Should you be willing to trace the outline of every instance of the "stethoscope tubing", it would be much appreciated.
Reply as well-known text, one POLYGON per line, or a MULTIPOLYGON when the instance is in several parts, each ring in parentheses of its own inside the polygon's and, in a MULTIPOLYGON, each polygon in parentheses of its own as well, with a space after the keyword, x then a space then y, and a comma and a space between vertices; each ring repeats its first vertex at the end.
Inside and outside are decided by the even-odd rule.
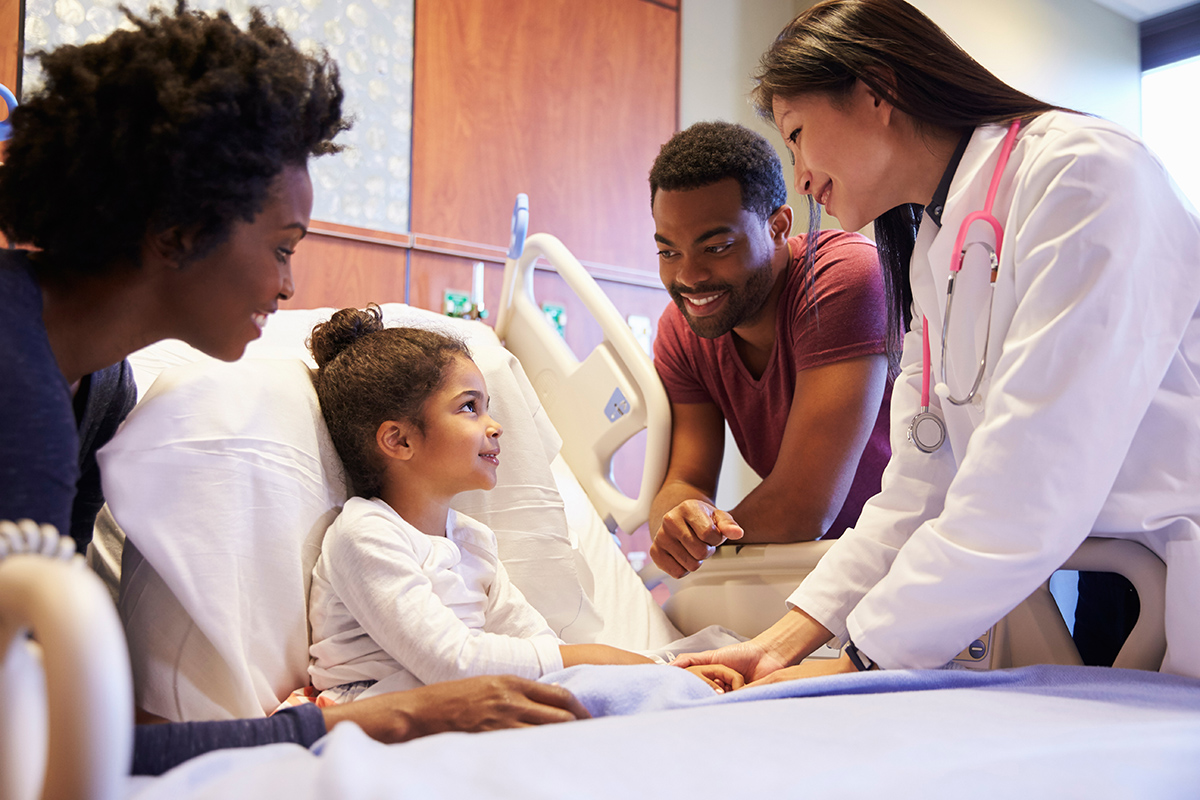
MULTIPOLYGON (((940 381, 935 388, 937 395, 955 405, 966 405, 976 398, 986 370, 996 283, 1003 237, 1003 227, 992 211, 1002 175, 1014 147, 1021 123, 1019 119, 1011 123, 1002 145, 1000 155, 991 180, 983 209, 968 215, 961 223, 954 247, 947 284, 946 303, 941 335, 940 381), (967 251, 972 246, 982 246, 988 250, 990 262, 988 313, 984 345, 974 381, 969 392, 964 397, 955 397, 950 392, 947 379, 948 334, 952 312, 956 279, 963 265, 967 251), (995 247, 983 242, 966 243, 966 239, 972 225, 981 221, 992 227, 995 235, 995 247)), ((946 438, 945 421, 930 409, 931 356, 929 342, 927 317, 922 316, 923 350, 921 408, 910 424, 908 435, 911 442, 922 452, 931 453, 937 450, 946 438)))

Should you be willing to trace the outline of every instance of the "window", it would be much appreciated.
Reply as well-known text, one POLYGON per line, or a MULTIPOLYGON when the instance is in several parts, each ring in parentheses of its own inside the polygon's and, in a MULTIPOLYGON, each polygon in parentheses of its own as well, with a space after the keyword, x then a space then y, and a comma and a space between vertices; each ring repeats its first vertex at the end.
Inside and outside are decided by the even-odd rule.
POLYGON ((1200 108, 1195 101, 1195 88, 1200 80, 1200 2, 1140 24, 1140 34, 1142 49, 1142 136, 1149 147, 1161 158, 1174 179, 1195 208, 1200 209, 1200 155, 1194 146, 1200 135, 1200 108))

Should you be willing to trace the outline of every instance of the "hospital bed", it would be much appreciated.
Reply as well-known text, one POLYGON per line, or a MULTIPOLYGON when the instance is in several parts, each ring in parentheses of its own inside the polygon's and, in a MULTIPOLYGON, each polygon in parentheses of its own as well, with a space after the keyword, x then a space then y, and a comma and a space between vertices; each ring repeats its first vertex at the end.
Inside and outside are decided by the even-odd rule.
MULTIPOLYGON (((102 458, 110 507, 98 521, 95 570, 121 582, 116 605, 128 635, 131 666, 122 661, 117 616, 93 573, 28 555, 0 561, 0 609, 9 693, 31 700, 5 710, 3 750, 6 797, 36 797, 43 759, 37 741, 46 726, 53 744, 45 758, 45 797, 376 797, 722 796, 744 792, 843 797, 969 793, 979 796, 1193 797, 1200 782, 1200 682, 1145 671, 1062 666, 853 674, 761 687, 718 697, 687 672, 664 667, 577 667, 547 678, 572 689, 599 721, 486 734, 446 734, 386 748, 344 724, 310 750, 290 745, 209 754, 155 779, 122 776, 128 758, 131 691, 140 706, 169 719, 216 719, 262 715, 307 679, 307 580, 323 531, 347 492, 312 393, 302 342, 311 325, 333 309, 281 312, 238 364, 214 363, 178 343, 163 343, 132 359, 140 388, 159 377, 102 458), (37 699, 44 693, 52 703, 47 723, 38 721, 37 699), (29 665, 45 656, 47 687, 29 665), (70 649, 57 645, 56 631, 72 632, 70 649)), ((646 358, 610 303, 560 243, 546 234, 525 238, 518 208, 497 329, 391 304, 384 306, 387 322, 448 328, 467 340, 493 394, 494 414, 505 424, 505 456, 497 490, 463 496, 459 508, 494 527, 508 571, 563 638, 653 651, 715 619, 747 634, 784 611, 780 597, 830 544, 754 547, 716 557, 691 578, 675 584, 668 619, 614 545, 609 529, 640 525, 665 466, 664 395, 646 358), (550 331, 532 297, 531 269, 538 256, 550 260, 602 324, 606 341, 580 363, 550 331), (623 441, 648 424, 648 447, 638 497, 624 497, 611 481, 610 458, 623 441), (755 617, 722 616, 725 607, 758 611, 755 617), (727 593, 740 584, 742 601, 727 593)), ((1141 589, 1154 581, 1152 563, 1130 571, 1141 589)))

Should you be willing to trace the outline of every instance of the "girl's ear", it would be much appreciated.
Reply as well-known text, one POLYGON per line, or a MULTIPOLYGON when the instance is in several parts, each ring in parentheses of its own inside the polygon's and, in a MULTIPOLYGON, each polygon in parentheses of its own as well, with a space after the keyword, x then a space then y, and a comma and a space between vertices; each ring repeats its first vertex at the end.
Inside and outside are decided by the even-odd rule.
POLYGON ((409 423, 398 420, 390 420, 382 423, 377 430, 376 437, 377 445, 385 458, 406 461, 411 459, 414 453, 413 442, 416 432, 415 428, 409 423))

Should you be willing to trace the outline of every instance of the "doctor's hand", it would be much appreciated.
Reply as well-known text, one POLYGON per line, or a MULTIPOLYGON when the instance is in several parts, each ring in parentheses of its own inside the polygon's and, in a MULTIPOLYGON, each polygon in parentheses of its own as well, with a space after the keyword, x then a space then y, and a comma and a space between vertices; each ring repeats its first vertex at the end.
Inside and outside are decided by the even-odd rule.
POLYGON ((700 500, 690 499, 679 504, 664 515, 649 552, 654 563, 671 577, 679 578, 699 568, 702 562, 714 553, 716 547, 729 539, 740 539, 744 532, 729 513, 700 500))
POLYGON ((673 661, 672 665, 687 669, 699 665, 710 665, 721 664, 741 674, 748 683, 761 680, 787 666, 778 656, 754 640, 750 640, 713 650, 690 654, 682 654, 673 661))
POLYGON ((477 677, 428 685, 405 691, 391 693, 323 709, 327 731, 343 720, 355 721, 370 737, 384 743, 401 742, 432 734, 449 731, 476 732, 585 719, 591 716, 575 696, 561 687, 512 676, 498 675, 477 677))
POLYGON ((847 656, 843 655, 836 658, 829 658, 811 659, 800 664, 778 670, 747 685, 755 686, 829 675, 847 673, 854 673, 858 671, 847 656))

